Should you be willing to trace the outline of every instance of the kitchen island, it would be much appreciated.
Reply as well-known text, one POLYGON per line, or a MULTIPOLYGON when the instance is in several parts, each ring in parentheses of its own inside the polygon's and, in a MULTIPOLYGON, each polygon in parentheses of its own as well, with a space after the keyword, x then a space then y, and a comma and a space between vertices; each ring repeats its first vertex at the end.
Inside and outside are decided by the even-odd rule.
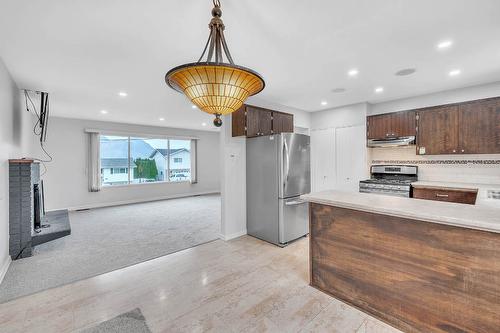
POLYGON ((500 332, 500 202, 476 206, 387 196, 374 194, 328 191, 306 195, 301 198, 310 202, 310 281, 311 285, 368 313, 406 332, 500 332))

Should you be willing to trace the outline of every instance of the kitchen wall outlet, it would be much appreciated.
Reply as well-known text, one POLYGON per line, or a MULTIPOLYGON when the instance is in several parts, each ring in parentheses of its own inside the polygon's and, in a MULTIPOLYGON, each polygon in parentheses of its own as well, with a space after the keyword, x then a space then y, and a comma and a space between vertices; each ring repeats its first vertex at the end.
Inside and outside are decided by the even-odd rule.
POLYGON ((419 147, 419 155, 424 155, 426 152, 426 148, 424 147, 419 147))
POLYGON ((500 200, 500 190, 488 190, 487 193, 487 197, 490 199, 496 199, 500 200))

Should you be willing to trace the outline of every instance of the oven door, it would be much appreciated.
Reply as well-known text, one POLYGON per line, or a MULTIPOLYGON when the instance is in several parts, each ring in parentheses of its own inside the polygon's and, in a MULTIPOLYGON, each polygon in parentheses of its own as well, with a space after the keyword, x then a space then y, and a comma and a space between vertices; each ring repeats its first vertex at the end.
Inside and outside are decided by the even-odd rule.
POLYGON ((402 197, 410 197, 410 186, 389 186, 372 184, 360 183, 359 192, 364 193, 382 194, 386 195, 402 197))

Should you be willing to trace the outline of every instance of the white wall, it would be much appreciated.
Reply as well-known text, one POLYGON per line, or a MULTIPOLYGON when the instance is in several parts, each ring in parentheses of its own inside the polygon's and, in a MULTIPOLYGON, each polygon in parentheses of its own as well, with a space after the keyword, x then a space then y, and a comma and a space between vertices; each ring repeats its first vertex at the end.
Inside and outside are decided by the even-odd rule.
POLYGON ((9 231, 9 178, 9 168, 8 159, 21 158, 26 156, 29 152, 29 148, 33 138, 31 134, 33 119, 21 103, 21 95, 19 90, 9 73, 2 60, 0 58, 0 283, 10 263, 10 258, 8 253, 9 231))
POLYGON ((221 239, 227 240, 247 234, 246 221, 246 138, 242 137, 232 137, 231 128, 231 120, 230 116, 224 116, 223 123, 220 134, 221 184, 222 211, 221 220, 221 239))
POLYGON ((366 117, 368 105, 367 103, 361 103, 315 112, 311 114, 311 130, 314 130, 328 128, 347 127, 351 126, 364 125, 366 124, 366 117))
POLYGON ((387 148, 373 148, 369 149, 369 159, 372 164, 406 164, 418 166, 418 174, 419 180, 467 183, 492 184, 500 185, 500 164, 493 164, 492 160, 500 160, 500 154, 456 155, 438 155, 434 156, 420 155, 416 155, 415 146, 409 147, 387 148), (442 161, 463 161, 470 160, 475 162, 468 163, 462 162, 458 164, 442 161), (481 164, 480 161, 486 161, 481 164))
POLYGON ((367 152, 364 140, 364 133, 366 133, 366 115, 368 106, 365 102, 312 113, 311 118, 311 163, 312 191, 320 191, 329 189, 352 190, 357 187, 356 184, 360 180, 366 178, 368 174, 367 160, 366 156, 367 152), (339 149, 338 144, 346 141, 351 143, 349 149, 339 149), (348 168, 348 163, 362 164, 348 168), (350 139, 344 135, 357 136, 350 139), (346 174, 346 170, 349 170, 350 174, 346 174), (349 178, 348 184, 344 181, 349 178), (340 134, 342 140, 338 140, 340 134))
POLYGON ((190 195, 216 192, 220 192, 219 153, 219 133, 213 132, 135 125, 106 122, 60 118, 55 117, 50 119, 46 148, 53 158, 53 162, 47 164, 47 172, 43 176, 45 193, 46 207, 49 210, 68 208, 72 209, 102 206, 190 195), (98 129, 105 131, 158 135, 187 136, 199 138, 198 147, 198 184, 191 184, 187 182, 175 183, 152 183, 123 186, 105 187, 99 192, 89 192, 87 171, 88 163, 88 135, 83 132, 87 128, 98 129))

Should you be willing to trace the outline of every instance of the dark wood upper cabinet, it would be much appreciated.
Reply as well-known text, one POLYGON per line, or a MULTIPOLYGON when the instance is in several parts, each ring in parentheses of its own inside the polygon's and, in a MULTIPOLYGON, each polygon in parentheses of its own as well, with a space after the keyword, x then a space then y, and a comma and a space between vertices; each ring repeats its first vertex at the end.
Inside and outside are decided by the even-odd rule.
POLYGON ((416 111, 403 111, 401 112, 396 112, 391 114, 391 131, 394 135, 399 137, 412 136, 416 136, 416 111))
POLYGON ((257 133, 253 132, 247 131, 247 137, 261 136, 270 135, 272 134, 272 111, 265 109, 249 107, 247 109, 247 116, 255 113, 257 120, 258 118, 258 122, 257 133))
POLYGON ((247 105, 243 105, 240 109, 232 113, 232 136, 235 137, 240 136, 253 137, 262 136, 285 132, 293 132, 293 115, 285 113, 247 105))
POLYGON ((500 98, 494 99, 482 100, 465 103, 459 105, 459 145, 460 153, 467 154, 489 154, 500 153, 500 98))
POLYGON ((394 137, 412 136, 416 136, 416 111, 402 111, 399 112, 377 115, 367 117, 367 135, 368 139, 378 139, 394 137))
POLYGON ((293 114, 290 114, 279 112, 274 111, 273 114, 272 129, 274 134, 279 133, 292 132, 294 131, 293 114))
POLYGON ((259 123, 259 119, 261 116, 261 114, 258 109, 257 109, 250 107, 246 107, 246 136, 249 137, 253 137, 258 136, 260 132, 259 123))
POLYGON ((246 107, 244 104, 241 108, 231 114, 232 132, 232 137, 245 136, 246 134, 246 107))
POLYGON ((493 154, 500 153, 500 98, 487 99, 442 106, 418 110, 418 125, 417 154, 424 155, 455 154, 493 154))
POLYGON ((458 153, 458 148, 459 136, 458 129, 459 117, 458 106, 454 105, 450 106, 444 106, 427 109, 418 110, 418 127, 417 150, 417 154, 424 155, 453 154, 458 153))
POLYGON ((391 131, 391 118, 392 118, 390 114, 384 114, 380 115, 371 116, 367 117, 367 135, 368 139, 379 139, 384 138, 389 136, 391 131))

